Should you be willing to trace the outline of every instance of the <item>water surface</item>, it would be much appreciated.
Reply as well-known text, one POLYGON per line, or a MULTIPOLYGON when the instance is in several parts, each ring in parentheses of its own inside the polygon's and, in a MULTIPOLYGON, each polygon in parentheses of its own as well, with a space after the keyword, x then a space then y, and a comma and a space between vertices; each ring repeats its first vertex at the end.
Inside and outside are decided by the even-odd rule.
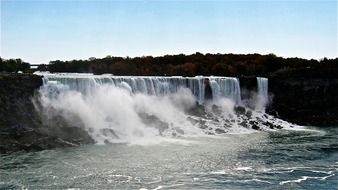
POLYGON ((19 153, 0 156, 0 189, 7 189, 154 189, 338 189, 338 127, 329 128, 297 131, 283 130, 272 132, 259 132, 247 134, 224 135, 224 137, 183 138, 173 139, 156 144, 142 145, 119 144, 101 145, 95 145, 28 153, 19 153))

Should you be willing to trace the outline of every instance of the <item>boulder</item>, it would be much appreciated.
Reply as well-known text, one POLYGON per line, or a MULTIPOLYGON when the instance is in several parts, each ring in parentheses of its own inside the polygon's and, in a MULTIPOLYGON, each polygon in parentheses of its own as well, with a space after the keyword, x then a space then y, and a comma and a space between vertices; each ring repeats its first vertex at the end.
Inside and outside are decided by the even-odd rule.
POLYGON ((250 127, 252 127, 252 129, 256 130, 260 130, 260 127, 258 125, 254 124, 250 127))

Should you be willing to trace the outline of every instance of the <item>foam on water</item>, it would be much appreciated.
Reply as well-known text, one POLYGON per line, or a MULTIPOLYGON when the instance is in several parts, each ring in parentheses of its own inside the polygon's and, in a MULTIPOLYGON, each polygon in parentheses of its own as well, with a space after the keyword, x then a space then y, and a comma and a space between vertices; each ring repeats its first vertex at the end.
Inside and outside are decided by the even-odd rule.
POLYGON ((301 176, 301 178, 293 180, 288 180, 280 182, 279 184, 282 185, 289 183, 299 183, 303 181, 305 181, 309 179, 324 180, 325 180, 330 177, 334 176, 336 174, 331 174, 331 175, 320 177, 303 176, 301 176))
POLYGON ((186 140, 195 144, 159 143, 149 146, 131 146, 127 144, 118 144, 103 146, 82 146, 69 149, 58 149, 27 153, 22 152, 17 154, 3 155, 0 158, 1 165, 0 169, 1 175, 0 188, 7 189, 19 189, 23 188, 32 189, 143 189, 170 188, 179 189, 286 189, 292 188, 301 189, 336 189, 337 185, 337 128, 324 128, 327 132, 324 137, 320 134, 294 131, 283 131, 276 133, 257 132, 253 134, 221 135, 216 138, 203 137, 185 138, 164 138, 171 140, 186 140))

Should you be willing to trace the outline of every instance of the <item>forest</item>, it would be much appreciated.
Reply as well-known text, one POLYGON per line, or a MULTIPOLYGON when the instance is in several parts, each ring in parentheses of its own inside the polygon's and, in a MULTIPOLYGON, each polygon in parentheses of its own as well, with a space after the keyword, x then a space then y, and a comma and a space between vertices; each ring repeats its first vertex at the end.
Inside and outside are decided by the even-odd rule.
POLYGON ((26 62, 25 62, 18 58, 19 59, 4 59, 0 57, 0 72, 13 72, 15 73, 20 71, 23 72, 31 72, 30 69, 30 64, 26 62))
POLYGON ((157 76, 173 76, 177 75, 184 76, 195 76, 199 75, 210 76, 210 75, 217 76, 272 76, 295 77, 317 77, 336 78, 338 75, 338 58, 332 59, 324 58, 320 60, 311 59, 311 60, 299 58, 285 58, 277 56, 273 54, 262 55, 258 54, 203 54, 197 53, 189 55, 180 54, 178 55, 169 55, 154 57, 150 56, 136 57, 132 58, 128 57, 121 57, 107 56, 103 58, 99 58, 91 57, 86 60, 78 60, 62 61, 58 60, 50 61, 49 64, 41 64, 35 69, 29 69, 30 64, 19 59, 5 59, 1 58, 0 67, 0 72, 16 72, 20 71, 27 72, 41 71, 58 72, 69 72, 86 73, 101 74, 108 73, 116 75, 157 76))

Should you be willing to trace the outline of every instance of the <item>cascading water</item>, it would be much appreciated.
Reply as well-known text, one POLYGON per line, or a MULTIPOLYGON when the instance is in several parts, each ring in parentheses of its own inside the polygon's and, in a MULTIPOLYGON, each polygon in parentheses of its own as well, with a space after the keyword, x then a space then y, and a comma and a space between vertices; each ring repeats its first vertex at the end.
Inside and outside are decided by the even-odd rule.
MULTIPOLYGON (((52 81, 66 85, 71 90, 75 90, 87 95, 94 92, 99 86, 106 84, 111 86, 124 88, 133 93, 141 93, 149 95, 164 96, 175 93, 181 88, 185 88, 189 89, 195 97, 199 104, 203 104, 205 101, 205 81, 206 77, 182 77, 178 76, 172 77, 145 77, 141 76, 137 77, 122 76, 104 75, 78 74, 59 74, 39 73, 44 76, 44 83, 46 84, 52 81)), ((231 99, 238 104, 241 100, 240 93, 240 86, 237 78, 225 77, 208 77, 210 80, 211 87, 214 99, 225 98, 231 99)))
MULTIPOLYGON (((274 128, 271 126, 286 126, 286 122, 281 121, 263 113, 257 113, 249 108, 241 107, 240 85, 238 78, 222 77, 178 77, 133 77, 106 75, 76 74, 67 74, 35 73, 43 76, 44 84, 40 91, 39 101, 36 105, 43 117, 45 122, 50 122, 46 125, 55 125, 56 121, 61 120, 69 125, 80 127, 86 130, 97 143, 121 142, 136 143, 150 143, 167 137, 216 135, 225 133, 250 132, 251 128, 255 129, 274 128), (208 101, 207 94, 208 85, 213 98, 208 101)), ((267 79, 259 78, 259 94, 267 95, 267 79)))
POLYGON ((256 103, 256 110, 265 111, 265 107, 268 102, 268 79, 266 78, 261 77, 257 77, 257 87, 258 91, 256 103))
POLYGON ((228 78, 224 77, 220 78, 213 77, 210 82, 212 90, 213 97, 213 101, 214 100, 226 97, 231 99, 232 100, 237 104, 240 104, 241 102, 241 98, 240 87, 239 82, 237 78, 228 78))

